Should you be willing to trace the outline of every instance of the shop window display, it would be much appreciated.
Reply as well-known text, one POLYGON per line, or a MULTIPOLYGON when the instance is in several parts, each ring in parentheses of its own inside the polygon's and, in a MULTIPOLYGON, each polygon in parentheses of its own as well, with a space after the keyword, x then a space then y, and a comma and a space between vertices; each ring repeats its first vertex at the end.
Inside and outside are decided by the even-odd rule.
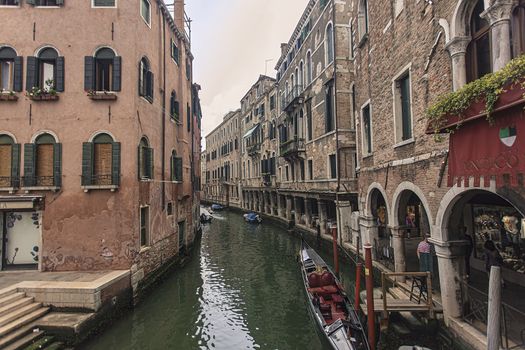
POLYGON ((525 219, 511 207, 485 206, 475 205, 473 207, 474 221, 475 257, 479 259, 484 259, 484 245, 487 240, 492 240, 501 254, 503 258, 504 267, 525 274, 525 219))

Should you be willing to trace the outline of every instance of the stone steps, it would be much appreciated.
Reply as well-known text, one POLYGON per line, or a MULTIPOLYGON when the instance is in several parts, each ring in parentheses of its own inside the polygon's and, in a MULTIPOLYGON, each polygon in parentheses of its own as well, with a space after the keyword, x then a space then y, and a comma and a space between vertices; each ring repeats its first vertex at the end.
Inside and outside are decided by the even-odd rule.
MULTIPOLYGON (((27 347, 40 341, 44 334, 44 332, 40 330, 36 331, 31 331, 30 329, 29 333, 27 333, 5 347, 6 348, 2 347, 2 349, 9 350, 15 350, 26 349, 27 347)), ((38 349, 39 344, 34 347, 38 349)))
POLYGON ((1 327, 0 328, 0 341, 7 335, 12 332, 32 322, 46 314, 49 310, 49 307, 41 307, 29 313, 1 327))
POLYGON ((7 296, 15 293, 16 291, 16 289, 14 288, 11 289, 0 293, 0 299, 1 299, 7 296))
POLYGON ((25 293, 21 292, 16 292, 11 294, 10 294, 0 299, 0 307, 3 307, 12 303, 16 301, 25 297, 26 296, 25 293))
POLYGON ((25 297, 5 306, 1 307, 0 308, 0 318, 19 308, 23 307, 29 304, 33 303, 34 299, 33 297, 25 297))
POLYGON ((41 303, 37 303, 35 302, 16 309, 6 315, 0 317, 0 328, 12 322, 33 312, 41 308, 42 304, 41 303))

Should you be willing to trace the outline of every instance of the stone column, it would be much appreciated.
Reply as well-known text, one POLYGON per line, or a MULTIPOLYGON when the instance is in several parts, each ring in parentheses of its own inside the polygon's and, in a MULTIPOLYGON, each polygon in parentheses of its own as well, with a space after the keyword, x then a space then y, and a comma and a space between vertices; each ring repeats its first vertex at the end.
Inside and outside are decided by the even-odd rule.
POLYGON ((434 244, 438 261, 440 284, 440 289, 442 300, 445 323, 448 325, 450 318, 454 318, 461 317, 462 313, 462 282, 465 278, 465 247, 468 241, 452 241, 446 242, 433 239, 428 240, 434 244))
POLYGON ((295 205, 295 225, 300 224, 302 215, 303 213, 301 207, 300 203, 301 205, 302 198, 300 197, 294 197, 295 205))
POLYGON ((377 258, 376 249, 375 249, 379 239, 378 228, 377 223, 374 217, 366 216, 361 216, 359 222, 360 227, 361 231, 361 236, 363 239, 363 244, 369 243, 375 248, 372 251, 372 257, 374 260, 377 258))
POLYGON ((321 200, 318 200, 318 210, 319 216, 320 230, 321 234, 327 234, 327 207, 325 202, 321 200))
POLYGON ((311 206, 312 201, 310 198, 306 198, 304 199, 305 211, 305 225, 309 228, 311 228, 312 221, 311 206))
POLYGON ((287 220, 291 220, 292 203, 293 197, 289 196, 286 196, 286 214, 285 216, 287 220))
POLYGON ((445 47, 451 56, 452 64, 453 87, 454 91, 458 90, 465 85, 467 81, 466 66, 466 55, 467 47, 471 40, 471 37, 455 37, 448 42, 445 47))
POLYGON ((261 213, 263 212, 264 202, 263 193, 258 191, 257 194, 258 201, 257 202, 257 210, 260 214, 261 213))
POLYGON ((275 208, 275 197, 273 192, 270 192, 270 214, 274 216, 276 215, 275 208))
POLYGON ((279 194, 277 194, 277 207, 278 215, 280 218, 284 218, 284 216, 282 204, 282 196, 279 194))
POLYGON ((485 18, 489 23, 491 27, 491 32, 492 67, 494 72, 504 67, 511 59, 510 23, 513 6, 513 0, 500 0, 492 5, 481 14, 481 17, 485 18))
MULTIPOLYGON (((405 242, 405 232, 403 228, 397 227, 392 227, 391 230, 393 238, 394 260, 395 272, 406 272, 406 265, 405 242)), ((405 278, 400 276, 397 280, 401 282, 405 282, 405 278)))

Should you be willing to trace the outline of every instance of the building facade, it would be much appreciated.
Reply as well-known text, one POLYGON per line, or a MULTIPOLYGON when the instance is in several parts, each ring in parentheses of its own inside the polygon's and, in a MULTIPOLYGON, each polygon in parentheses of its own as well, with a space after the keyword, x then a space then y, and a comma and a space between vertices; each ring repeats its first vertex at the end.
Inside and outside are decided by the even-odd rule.
POLYGON ((163 1, 133 0, 125 5, 115 1, 14 1, 1 2, 0 11, 5 25, 0 32, 1 95, 0 101, 0 223, 2 242, 1 269, 26 267, 46 271, 132 269, 136 274, 135 283, 178 255, 193 239, 198 216, 198 196, 194 186, 199 177, 200 141, 200 104, 198 100, 198 87, 192 84, 192 57, 189 38, 184 29, 184 5, 177 1, 173 17, 163 1), (67 27, 83 29, 80 33, 67 27))
POLYGON ((205 154, 206 168, 206 185, 204 189, 206 200, 228 206, 240 207, 240 194, 239 190, 240 180, 240 110, 236 110, 231 112, 224 116, 222 123, 206 136, 206 150, 205 154))

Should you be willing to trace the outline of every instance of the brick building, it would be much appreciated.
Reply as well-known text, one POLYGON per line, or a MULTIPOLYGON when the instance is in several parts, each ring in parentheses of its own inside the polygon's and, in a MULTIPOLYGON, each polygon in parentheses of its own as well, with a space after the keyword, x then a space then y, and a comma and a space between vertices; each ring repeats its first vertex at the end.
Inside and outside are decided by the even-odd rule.
POLYGON ((207 201, 217 203, 228 206, 240 206, 240 194, 239 190, 240 180, 240 142, 241 118, 240 110, 230 112, 224 116, 222 123, 206 136, 206 149, 205 153, 206 175, 206 185, 204 188, 204 195, 207 201))
POLYGON ((198 192, 193 191, 199 178, 200 140, 200 119, 199 86, 192 84, 192 56, 184 22, 185 14, 182 2, 176 2, 173 17, 163 1, 131 0, 123 4, 114 0, 96 1, 33 1, 11 0, 0 2, 0 13, 4 25, 0 32, 0 120, 0 234, 2 238, 1 269, 26 267, 46 271, 131 269, 136 273, 134 283, 169 261, 193 241, 198 215, 198 192), (80 32, 63 28, 84 28, 80 32))

